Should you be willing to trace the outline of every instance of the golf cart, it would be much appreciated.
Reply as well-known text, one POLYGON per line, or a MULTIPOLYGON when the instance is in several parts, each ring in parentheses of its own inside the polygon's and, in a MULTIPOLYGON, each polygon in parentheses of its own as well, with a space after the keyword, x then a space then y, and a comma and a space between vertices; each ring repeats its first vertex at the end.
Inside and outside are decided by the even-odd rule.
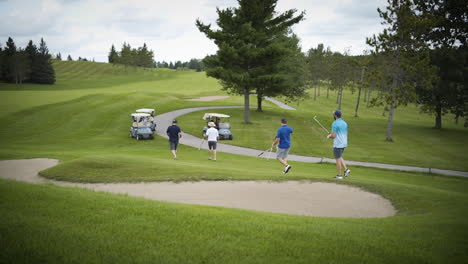
POLYGON ((154 109, 144 108, 142 109, 140 109, 136 110, 136 113, 146 113, 150 115, 149 119, 148 119, 151 124, 150 127, 151 131, 153 131, 153 133, 156 129, 156 124, 154 118, 155 114, 155 110, 154 109))
MULTIPOLYGON (((232 140, 233 136, 230 130, 232 128, 231 127, 229 122, 222 122, 221 118, 229 118, 230 116, 228 115, 216 113, 205 113, 203 117, 203 121, 204 119, 207 123, 210 122, 214 122, 216 125, 216 129, 218 129, 219 135, 219 139, 222 140, 232 140)), ((203 130, 203 134, 206 134, 205 133, 208 128, 206 125, 203 130)))
POLYGON ((130 129, 130 136, 136 139, 136 140, 145 139, 154 139, 153 130, 152 132, 150 128, 151 124, 149 120, 150 116, 150 114, 144 113, 133 113, 132 115, 131 113, 132 121, 133 121, 132 126, 130 129))

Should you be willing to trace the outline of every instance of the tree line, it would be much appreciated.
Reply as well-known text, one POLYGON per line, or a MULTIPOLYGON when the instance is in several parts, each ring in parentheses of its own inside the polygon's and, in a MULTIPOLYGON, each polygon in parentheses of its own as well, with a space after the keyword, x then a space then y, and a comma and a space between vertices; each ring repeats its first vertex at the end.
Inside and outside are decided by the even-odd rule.
POLYGON ((192 59, 187 62, 178 61, 174 62, 168 62, 164 61, 160 62, 158 61, 154 61, 154 52, 148 48, 145 42, 142 47, 135 48, 131 48, 130 44, 124 43, 120 51, 116 50, 114 45, 112 45, 108 55, 108 62, 114 64, 122 64, 126 66, 130 66, 152 68, 164 68, 180 70, 189 69, 195 70, 199 72, 204 70, 204 67, 202 61, 198 59, 192 59))
POLYGON ((282 95, 292 100, 305 97, 307 89, 312 88, 314 101, 320 94, 320 87, 326 87, 327 98, 331 89, 337 92, 337 109, 341 109, 344 88, 358 93, 354 116, 358 116, 361 99, 369 106, 384 106, 383 115, 388 115, 386 139, 392 141, 392 126, 396 108, 411 103, 417 103, 423 112, 435 115, 435 128, 442 128, 442 115, 450 113, 454 115, 456 121, 461 118, 465 118, 465 127, 468 127, 468 54, 467 50, 468 22, 466 3, 462 0, 389 0, 386 9, 376 9, 386 28, 379 34, 366 39, 367 44, 372 48, 363 55, 351 57, 347 51, 341 53, 332 51, 321 44, 303 54, 298 45, 299 39, 289 28, 304 19, 304 13, 295 16, 295 9, 279 14, 275 12, 276 0, 239 0, 239 7, 218 10, 217 31, 197 20, 196 24, 199 30, 218 45, 217 53, 203 59, 207 75, 219 79, 224 89, 229 92, 244 95, 244 122, 249 123, 249 95, 256 92, 258 96, 257 110, 261 111, 261 101, 263 96, 273 96, 282 95))
POLYGON ((150 68, 154 67, 154 60, 153 62, 154 52, 151 50, 149 50, 145 42, 142 47, 135 48, 131 48, 130 44, 124 42, 121 49, 118 53, 113 44, 108 56, 108 62, 114 64, 121 64, 127 66, 143 67, 150 68))
POLYGON ((154 63, 154 67, 157 68, 165 68, 179 70, 183 70, 187 69, 194 70, 198 72, 204 71, 204 65, 202 60, 194 58, 189 61, 185 62, 179 61, 174 62, 169 62, 169 63, 165 61, 160 62, 156 61, 154 63))
POLYGON ((19 85, 25 82, 44 84, 51 84, 55 83, 55 72, 51 62, 51 56, 45 42, 42 37, 38 48, 31 39, 25 48, 17 47, 12 38, 9 37, 4 48, 0 47, 0 79, 6 82, 15 83, 19 85))

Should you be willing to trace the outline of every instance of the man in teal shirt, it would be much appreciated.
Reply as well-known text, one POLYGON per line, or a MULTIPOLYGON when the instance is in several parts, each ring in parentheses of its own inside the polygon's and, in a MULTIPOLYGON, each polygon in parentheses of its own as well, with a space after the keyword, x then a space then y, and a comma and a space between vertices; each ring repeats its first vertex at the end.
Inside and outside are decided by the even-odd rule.
POLYGON ((337 175, 335 178, 339 179, 343 179, 342 173, 342 169, 344 169, 344 177, 346 177, 350 174, 351 170, 348 169, 342 157, 344 151, 347 146, 348 142, 347 136, 348 134, 348 125, 345 121, 341 119, 342 114, 340 110, 336 110, 334 113, 334 117, 335 121, 332 124, 332 133, 326 137, 334 139, 333 150, 334 156, 336 160, 337 171, 337 175))

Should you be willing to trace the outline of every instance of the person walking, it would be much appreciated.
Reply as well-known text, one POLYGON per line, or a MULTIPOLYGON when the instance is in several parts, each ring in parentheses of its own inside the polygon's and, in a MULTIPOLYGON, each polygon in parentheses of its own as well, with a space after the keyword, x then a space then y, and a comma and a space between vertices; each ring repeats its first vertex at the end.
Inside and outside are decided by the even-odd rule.
POLYGON ((273 143, 272 144, 272 148, 273 148, 277 145, 278 145, 277 150, 277 159, 284 167, 283 173, 285 174, 288 173, 292 166, 288 164, 287 159, 288 154, 291 146, 291 141, 290 134, 294 132, 292 128, 288 126, 288 122, 287 119, 283 118, 281 120, 281 127, 277 130, 277 134, 273 143))
POLYGON ((217 129, 215 128, 216 126, 214 122, 209 122, 208 124, 209 128, 207 130, 204 136, 207 137, 208 146, 209 150, 209 160, 213 160, 216 161, 217 159, 216 149, 217 147, 217 142, 219 138, 219 133, 217 129))
POLYGON ((166 132, 169 138, 169 143, 170 149, 175 160, 177 159, 177 150, 179 142, 179 140, 182 136, 182 132, 180 128, 177 124, 178 122, 177 120, 173 120, 172 123, 172 125, 168 127, 166 132))
POLYGON ((335 121, 332 124, 332 132, 326 138, 334 138, 333 149, 333 153, 336 160, 337 174, 336 179, 343 179, 342 173, 342 169, 344 169, 344 177, 348 177, 351 171, 352 170, 348 169, 342 156, 344 151, 347 146, 348 142, 348 124, 341 118, 343 113, 339 110, 337 110, 333 113, 335 121))

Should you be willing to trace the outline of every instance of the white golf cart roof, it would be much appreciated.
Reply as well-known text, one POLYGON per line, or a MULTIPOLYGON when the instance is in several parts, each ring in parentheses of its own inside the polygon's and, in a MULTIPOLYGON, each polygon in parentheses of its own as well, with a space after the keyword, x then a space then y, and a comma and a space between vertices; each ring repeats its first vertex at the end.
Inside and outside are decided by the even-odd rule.
POLYGON ((224 118, 229 118, 230 116, 228 115, 216 113, 205 113, 203 117, 203 120, 209 119, 213 117, 224 118))
POLYGON ((132 113, 131 116, 134 117, 149 117, 150 115, 151 114, 143 113, 132 113))
POLYGON ((143 109, 139 109, 135 111, 138 113, 146 113, 151 114, 149 113, 154 113, 155 111, 154 109, 144 108, 143 109))

